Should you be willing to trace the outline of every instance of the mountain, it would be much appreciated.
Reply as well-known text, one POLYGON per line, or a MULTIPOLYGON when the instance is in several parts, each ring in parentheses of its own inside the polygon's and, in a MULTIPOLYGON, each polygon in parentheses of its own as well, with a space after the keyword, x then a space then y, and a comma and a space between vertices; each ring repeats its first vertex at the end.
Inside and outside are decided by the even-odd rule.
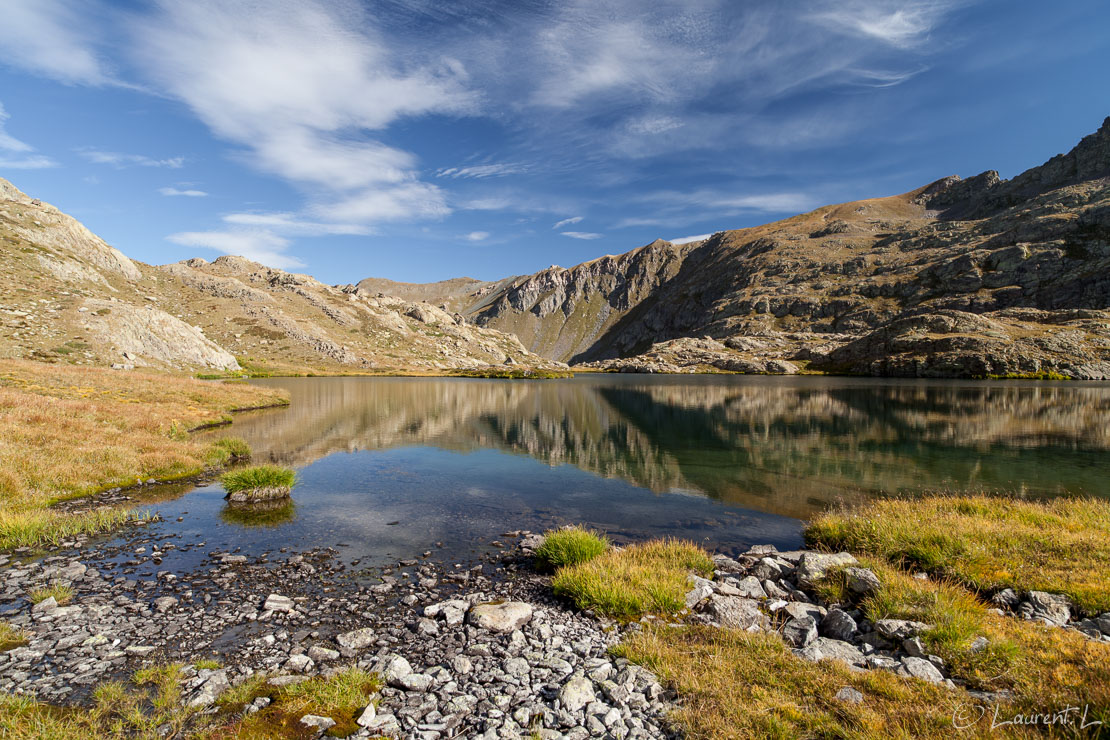
POLYGON ((377 294, 353 286, 331 287, 308 276, 272 269, 239 257, 223 256, 209 263, 201 258, 159 267, 132 261, 57 208, 30 197, 0 178, 0 254, 6 267, 0 276, 0 357, 22 357, 47 361, 127 367, 139 365, 175 370, 237 371, 243 366, 281 371, 376 372, 399 371, 434 372, 512 367, 516 369, 557 369, 559 365, 525 350, 516 338, 490 328, 476 327, 441 309, 415 300, 377 294))
MULTIPOLYGON (((1004 182, 994 170, 966 179, 950 176, 905 194, 830 206, 763 226, 719 233, 704 241, 680 246, 660 240, 618 256, 608 256, 567 269, 555 267, 499 283, 477 283, 473 294, 443 294, 470 322, 515 334, 528 349, 552 359, 600 369, 642 371, 720 370, 785 373, 806 369, 876 375, 962 377, 1057 374, 1075 378, 1110 378, 1110 185, 1110 117, 1097 132, 1083 139, 1073 150, 1004 182)), ((419 294, 434 304, 442 299, 430 285, 419 294)))

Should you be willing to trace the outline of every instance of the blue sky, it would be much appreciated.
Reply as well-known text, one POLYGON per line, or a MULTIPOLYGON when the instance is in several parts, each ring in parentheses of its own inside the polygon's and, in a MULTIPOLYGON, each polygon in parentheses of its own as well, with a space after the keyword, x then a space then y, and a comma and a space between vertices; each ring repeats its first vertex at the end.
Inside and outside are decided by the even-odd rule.
POLYGON ((819 205, 908 191, 945 175, 996 169, 1006 178, 1066 150, 1110 115, 1110 7, 1104 0, 1037 2, 884 1, 594 0, 559 2, 516 0, 262 1, 0 0, 0 177, 72 214, 131 257, 156 264, 233 252, 340 284, 371 276, 423 282, 464 275, 493 279, 625 251, 658 238, 678 239, 775 220, 819 205))

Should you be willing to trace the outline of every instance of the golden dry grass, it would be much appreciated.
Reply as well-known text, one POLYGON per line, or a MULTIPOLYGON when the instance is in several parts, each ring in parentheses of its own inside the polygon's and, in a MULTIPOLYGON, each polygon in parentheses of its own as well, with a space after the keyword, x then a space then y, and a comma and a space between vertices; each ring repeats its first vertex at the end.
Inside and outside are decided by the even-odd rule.
POLYGON ((64 515, 45 508, 54 499, 86 494, 147 479, 167 480, 187 476, 228 459, 228 450, 189 438, 188 429, 228 420, 233 410, 278 404, 287 401, 280 391, 241 384, 215 383, 158 374, 60 366, 24 361, 0 360, 0 490, 0 547, 40 544, 57 538, 113 526, 125 517, 117 512, 98 512, 77 516, 64 515))
POLYGON ((579 608, 595 610, 602 614, 621 619, 634 619, 646 614, 667 614, 683 609, 685 595, 689 589, 688 576, 693 572, 704 576, 712 574, 713 564, 707 553, 692 543, 679 540, 665 539, 636 544, 619 550, 611 549, 585 562, 560 568, 552 579, 555 594, 570 598, 579 608))
POLYGON ((916 499, 875 500, 860 508, 828 513, 819 517, 805 530, 808 544, 875 556, 956 580, 980 593, 1011 586, 1020 591, 1039 590, 1068 595, 1088 614, 1110 611, 1110 501, 1094 499, 1057 499, 1043 503, 984 496, 939 496, 916 499))

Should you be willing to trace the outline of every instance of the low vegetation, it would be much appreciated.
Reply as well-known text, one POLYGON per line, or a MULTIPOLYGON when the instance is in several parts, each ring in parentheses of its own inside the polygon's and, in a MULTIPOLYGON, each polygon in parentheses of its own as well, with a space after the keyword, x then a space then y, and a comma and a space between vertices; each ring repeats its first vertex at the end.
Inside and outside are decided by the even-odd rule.
POLYGON ((684 606, 684 596, 689 589, 688 578, 691 571, 707 577, 713 570, 712 561, 706 552, 692 543, 679 540, 667 539, 632 545, 620 550, 612 549, 588 561, 563 567, 556 572, 552 583, 555 593, 569 598, 581 609, 591 609, 608 616, 621 619, 634 619, 646 614, 664 614, 680 611, 684 606))
POLYGON ((212 740, 276 740, 280 738, 315 738, 315 731, 300 723, 300 717, 308 713, 331 717, 338 723, 327 734, 343 738, 359 729, 354 721, 380 686, 377 676, 352 667, 329 677, 317 677, 287 687, 272 687, 261 674, 227 691, 219 699, 220 712, 213 716, 182 706, 182 666, 176 664, 142 669, 134 673, 129 682, 104 682, 94 690, 92 707, 59 707, 35 701, 29 697, 0 694, 0 739, 43 740, 83 737, 124 737, 148 740, 170 737, 212 740), (241 718, 241 709, 261 695, 271 699, 271 703, 260 711, 241 718))
POLYGON ((13 627, 6 622, 0 620, 0 652, 4 652, 23 645, 27 643, 27 635, 23 630, 13 627))
POLYGON ((230 443, 212 445, 190 437, 188 430, 216 422, 226 422, 234 410, 286 403, 281 391, 238 384, 213 383, 158 374, 43 364, 28 361, 4 360, 0 362, 0 436, 4 441, 4 454, 0 456, 0 548, 42 545, 114 527, 130 517, 126 512, 97 510, 80 514, 65 514, 48 508, 54 501, 153 479, 163 481, 192 476, 207 467, 227 463, 242 448, 230 443))
POLYGON ((580 526, 575 526, 547 532, 543 543, 535 552, 536 565, 541 570, 554 571, 564 566, 575 565, 589 561, 605 552, 609 545, 608 539, 603 535, 580 526))
POLYGON ((69 603, 74 597, 75 593, 73 588, 64 584, 52 584, 52 585, 35 589, 30 592, 29 599, 33 604, 37 604, 49 598, 54 598, 58 605, 63 606, 69 603))
POLYGON ((240 438, 236 437, 224 437, 212 443, 212 448, 219 454, 223 454, 226 458, 225 462, 231 462, 249 459, 252 453, 248 444, 240 438))
POLYGON ((227 494, 244 492, 248 494, 253 491, 266 490, 291 490, 296 481, 295 471, 289 468, 270 465, 260 465, 230 471, 221 476, 220 481, 227 494))
POLYGON ((817 518, 806 530, 806 541, 813 546, 873 555, 895 564, 954 580, 981 594, 1008 587, 1021 591, 1037 590, 1066 594, 1088 615, 1110 611, 1110 501, 1084 498, 1034 502, 987 496, 937 496, 920 499, 894 499, 871 502, 863 508, 832 512, 817 518))

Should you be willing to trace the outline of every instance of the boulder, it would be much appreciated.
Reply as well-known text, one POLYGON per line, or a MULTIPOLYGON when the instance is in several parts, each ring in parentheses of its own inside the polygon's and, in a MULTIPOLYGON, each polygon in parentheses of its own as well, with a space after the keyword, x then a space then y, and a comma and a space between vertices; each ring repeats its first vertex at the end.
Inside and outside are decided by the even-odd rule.
POLYGON ((721 627, 751 631, 769 629, 770 625, 769 620, 760 610, 755 600, 735 596, 715 595, 708 600, 702 610, 704 614, 721 627))
POLYGON ((824 637, 819 637, 804 648, 795 652, 805 659, 815 662, 822 660, 830 660, 839 661, 849 665, 862 665, 864 661, 864 656, 857 648, 849 643, 824 637))
POLYGON ((263 609, 269 611, 286 613, 292 611, 295 605, 292 599, 278 594, 270 594, 264 602, 263 609))
POLYGON ((559 689, 558 698, 560 703, 565 710, 572 712, 578 712, 597 698, 591 681, 583 675, 574 675, 559 689))
POLYGON ((943 675, 931 661, 922 658, 916 657, 908 657, 903 659, 902 664, 902 672, 906 675, 921 679, 933 683, 943 683, 944 679, 943 675))
POLYGON ((850 566, 855 565, 859 562, 850 554, 845 552, 833 554, 825 553, 806 552, 801 558, 795 574, 798 585, 804 588, 813 588, 824 577, 828 570, 838 566, 850 566))
POLYGON ((913 637, 931 628, 930 625, 910 620, 888 619, 880 619, 875 624, 875 629, 878 634, 885 639, 900 642, 913 637))
POLYGON ((533 612, 532 606, 523 602, 504 602, 500 603, 477 604, 471 608, 468 615, 469 623, 479 628, 488 630, 492 632, 505 633, 511 632, 524 626, 531 620, 533 612))
POLYGON ((340 634, 336 638, 336 642, 341 648, 354 651, 361 650, 373 644, 376 638, 375 631, 371 628, 367 627, 340 634))
POLYGON ((1054 626, 1062 626, 1069 621, 1071 614, 1071 602, 1066 596, 1039 591, 1030 591, 1020 608, 1023 615, 1030 619, 1039 620, 1054 626))
POLYGON ((805 617, 792 619, 783 626, 782 633, 784 640, 794 647, 803 648, 817 638, 818 634, 816 621, 811 617, 807 616, 805 617))
POLYGON ((837 608, 831 608, 820 624, 820 633, 825 636, 836 640, 849 641, 858 633, 858 626, 854 618, 844 610, 837 608))
POLYGON ((881 583, 873 571, 863 568, 849 567, 844 570, 845 580, 845 584, 848 591, 854 595, 864 597, 876 592, 881 587, 881 583))

